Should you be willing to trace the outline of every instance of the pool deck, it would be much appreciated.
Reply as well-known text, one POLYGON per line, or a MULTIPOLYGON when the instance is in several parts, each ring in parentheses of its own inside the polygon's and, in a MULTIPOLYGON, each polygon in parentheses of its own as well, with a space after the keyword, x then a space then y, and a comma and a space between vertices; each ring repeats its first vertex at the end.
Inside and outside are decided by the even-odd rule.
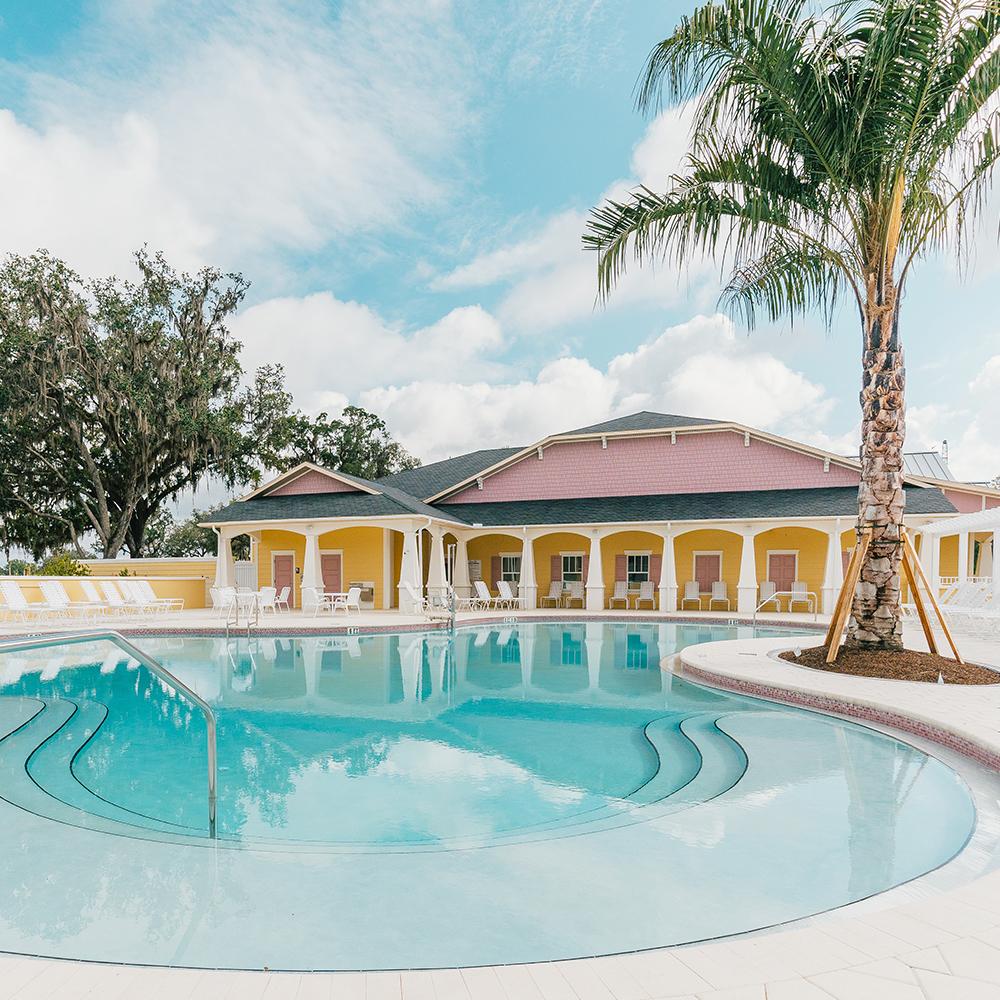
MULTIPOLYGON (((0 956, 0 999, 97 998, 287 1000, 677 1000, 992 1000, 1000 999, 1000 869, 949 884, 934 874, 871 899, 782 928, 712 942, 627 955, 531 965, 391 973, 312 974, 181 970, 112 966, 0 956)), ((786 638, 723 641, 688 648, 670 666, 695 680, 821 708, 877 723, 895 722, 922 740, 931 740, 995 768, 1000 756, 1000 688, 938 686, 842 676, 811 671, 775 659, 772 652, 792 645, 786 638)), ((968 640, 959 643, 967 659, 1000 666, 1000 644, 968 640)), ((348 623, 369 632, 373 617, 385 629, 423 623, 384 612, 348 623)), ((195 611, 172 616, 172 628, 216 628, 219 618, 194 621, 195 611)), ((802 624, 812 616, 768 615, 759 624, 802 624)), ((523 617, 580 619, 604 617, 577 613, 528 613, 523 617)), ((907 643, 919 649, 923 641, 907 627, 907 643)), ((706 615, 671 616, 670 620, 721 619, 706 615)), ((17 631, 40 632, 37 624, 17 631)), ((462 616, 469 623, 486 616, 462 616)), ((293 627, 294 612, 283 627, 293 627)))

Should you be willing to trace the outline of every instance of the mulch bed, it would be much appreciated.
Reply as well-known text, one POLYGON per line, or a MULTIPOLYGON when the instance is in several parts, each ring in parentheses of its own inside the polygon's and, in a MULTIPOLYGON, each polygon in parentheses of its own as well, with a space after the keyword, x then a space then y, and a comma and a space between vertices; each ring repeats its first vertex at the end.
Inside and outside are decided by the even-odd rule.
POLYGON ((850 650, 842 649, 833 665, 825 663, 826 646, 808 648, 802 648, 800 657, 791 651, 781 653, 780 658, 802 666, 837 673, 871 677, 937 683, 940 673, 946 683, 970 685, 1000 684, 1000 672, 969 663, 962 665, 940 655, 911 650, 900 652, 850 650))

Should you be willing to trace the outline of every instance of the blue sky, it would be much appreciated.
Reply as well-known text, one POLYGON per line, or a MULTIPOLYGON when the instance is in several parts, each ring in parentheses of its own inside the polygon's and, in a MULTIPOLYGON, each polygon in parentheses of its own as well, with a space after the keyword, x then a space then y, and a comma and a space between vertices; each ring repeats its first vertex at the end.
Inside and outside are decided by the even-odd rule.
MULTIPOLYGON (((652 122, 633 111, 632 88, 648 48, 668 31, 687 4, 593 0, 285 2, 201 3, 191 0, 38 0, 0 4, 0 204, 5 250, 27 252, 44 245, 86 274, 129 273, 131 250, 147 242, 187 269, 208 263, 242 271, 254 282, 248 304, 234 325, 248 366, 280 360, 300 406, 312 410, 358 402, 382 413, 407 446, 426 461, 485 445, 524 443, 551 431, 642 408, 735 419, 849 453, 856 449, 860 343, 857 319, 846 311, 827 332, 818 321, 750 333, 717 314, 718 275, 706 265, 630 275, 606 308, 594 309, 593 261, 578 248, 585 212, 605 194, 642 181, 656 188, 679 162, 686 141, 686 109, 670 109, 652 122)), ((911 285, 901 321, 909 365, 910 447, 927 447, 948 438, 956 472, 976 480, 1000 474, 1000 343, 994 303, 998 264, 995 208, 976 241, 972 272, 962 278, 949 260, 925 261, 911 285)))

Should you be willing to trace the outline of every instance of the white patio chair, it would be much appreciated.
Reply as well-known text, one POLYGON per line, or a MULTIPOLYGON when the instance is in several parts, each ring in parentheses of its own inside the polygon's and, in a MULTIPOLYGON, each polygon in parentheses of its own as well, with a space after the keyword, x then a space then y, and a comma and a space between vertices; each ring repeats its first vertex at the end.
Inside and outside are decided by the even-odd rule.
POLYGON ((635 600, 635 607, 637 611, 642 603, 648 603, 651 610, 655 610, 656 604, 654 594, 653 581, 640 581, 639 593, 635 600))
POLYGON ((284 586, 277 595, 274 602, 277 609, 286 611, 286 612, 290 610, 289 600, 291 587, 287 586, 284 586))
POLYGON ((54 614, 55 610, 50 608, 47 602, 29 602, 18 584, 14 581, 0 581, 0 592, 4 599, 4 612, 19 617, 23 622, 29 615, 39 618, 54 614))
POLYGON ((794 581, 791 586, 791 595, 788 600, 788 611, 791 612, 794 604, 805 604, 810 613, 814 612, 815 608, 815 597, 807 591, 808 583, 801 581, 794 581))
POLYGON ((405 580, 401 585, 413 603, 415 612, 426 614, 429 609, 429 603, 427 598, 416 590, 412 584, 405 580))
POLYGON ((140 579, 132 582, 132 589, 138 598, 143 598, 152 602, 159 608, 163 608, 169 610, 182 610, 184 606, 184 600, 181 598, 158 597, 152 587, 151 583, 147 580, 140 579))
POLYGON ((361 587, 350 587, 346 595, 335 597, 332 602, 331 611, 335 613, 339 609, 344 610, 345 614, 349 614, 352 609, 356 610, 360 615, 361 611, 360 603, 361 587))
POLYGON ((501 580, 497 584, 498 592, 497 605, 512 609, 519 607, 519 601, 513 590, 509 581, 501 580))
POLYGON ((474 585, 481 608, 486 609, 499 607, 499 598, 494 598, 483 580, 475 580, 474 585))
POLYGON ((167 611, 171 606, 171 602, 167 599, 159 600, 150 588, 149 595, 138 587, 138 581, 123 578, 118 584, 119 589, 127 602, 135 606, 142 612, 149 614, 154 614, 167 611))
POLYGON ((627 581, 621 580, 615 581, 614 591, 612 595, 608 600, 608 608, 613 609, 616 603, 621 602, 624 608, 628 609, 629 605, 628 586, 627 581))
POLYGON ((683 610, 686 604, 692 601, 695 602, 699 610, 701 609, 701 600, 700 585, 698 581, 687 581, 685 584, 683 597, 681 601, 681 609, 683 610))
POLYGON ((106 601, 98 590, 94 582, 87 579, 82 579, 79 582, 88 603, 95 608, 96 613, 106 614, 111 610, 106 601))
POLYGON ((566 606, 571 608, 573 601, 579 601, 581 609, 585 607, 586 601, 583 581, 571 581, 566 596, 566 606))
POLYGON ((780 600, 776 597, 777 589, 776 584, 768 579, 760 583, 759 594, 758 610, 762 609, 768 604, 773 603, 776 611, 780 612, 780 600))
POLYGON ((315 587, 301 587, 302 612, 307 613, 312 612, 314 617, 318 617, 321 611, 333 611, 333 601, 330 595, 324 593, 315 587))
POLYGON ((714 604, 719 603, 725 603, 727 610, 731 610, 731 602, 728 596, 727 585, 725 581, 720 580, 712 582, 712 589, 709 601, 709 610, 712 610, 714 604))
POLYGON ((113 612, 124 615, 129 613, 138 614, 146 610, 145 606, 137 603, 121 593, 112 581, 101 581, 99 586, 107 604, 113 612))
POLYGON ((277 614, 277 590, 272 586, 267 586, 260 589, 258 593, 258 605, 261 615, 268 611, 273 614, 277 614))
POLYGON ((558 607, 562 605, 563 589, 562 580, 553 580, 550 584, 549 592, 539 600, 540 607, 544 607, 547 601, 552 602, 552 607, 558 607))

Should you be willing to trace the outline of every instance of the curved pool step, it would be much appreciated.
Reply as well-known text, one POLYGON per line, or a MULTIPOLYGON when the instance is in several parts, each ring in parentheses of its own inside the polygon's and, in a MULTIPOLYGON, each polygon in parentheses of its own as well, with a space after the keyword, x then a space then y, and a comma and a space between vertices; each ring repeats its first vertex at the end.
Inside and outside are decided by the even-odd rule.
POLYGON ((14 806, 39 817, 82 829, 128 837, 183 842, 193 839, 190 835, 142 824, 124 810, 120 813, 129 819, 112 819, 102 813, 106 806, 97 796, 92 796, 85 807, 61 797, 67 786, 60 777, 58 792, 51 787, 53 760, 63 759, 68 748, 77 744, 76 730, 86 731, 86 722, 82 717, 73 725, 79 710, 74 702, 65 699, 39 700, 43 707, 16 728, 10 729, 0 739, 0 798, 14 806), (50 761, 42 766, 41 783, 35 761, 42 753, 50 761), (95 803, 103 806, 99 811, 95 803))
POLYGON ((78 770, 80 763, 78 758, 107 720, 109 711, 104 703, 75 698, 76 710, 59 731, 36 748, 29 757, 26 764, 29 776, 47 793, 65 804, 95 816, 99 816, 126 826, 138 826, 162 832, 177 832, 197 835, 200 830, 135 811, 102 797, 82 780, 78 770))

